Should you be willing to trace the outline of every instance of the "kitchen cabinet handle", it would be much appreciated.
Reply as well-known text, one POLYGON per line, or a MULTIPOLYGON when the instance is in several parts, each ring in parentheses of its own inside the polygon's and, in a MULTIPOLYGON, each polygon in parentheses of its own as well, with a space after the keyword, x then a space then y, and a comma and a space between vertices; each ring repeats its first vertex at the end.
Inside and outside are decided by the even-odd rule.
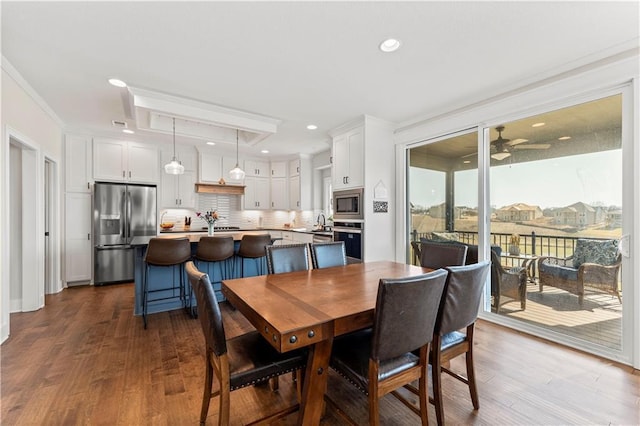
POLYGON ((87 189, 90 189, 90 182, 87 182, 87 189))
POLYGON ((123 169, 122 173, 122 177, 125 178, 126 177, 126 173, 123 169))
POLYGON ((131 171, 129 171, 129 178, 131 178, 131 171))
POLYGON ((90 240, 90 233, 88 233, 87 235, 88 237, 89 242, 90 240))

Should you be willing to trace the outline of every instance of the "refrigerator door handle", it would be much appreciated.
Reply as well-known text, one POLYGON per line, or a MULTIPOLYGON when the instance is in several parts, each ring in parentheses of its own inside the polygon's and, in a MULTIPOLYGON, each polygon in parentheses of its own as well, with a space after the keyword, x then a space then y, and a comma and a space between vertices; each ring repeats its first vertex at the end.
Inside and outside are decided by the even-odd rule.
POLYGON ((132 216, 131 195, 127 187, 127 189, 125 193, 126 207, 126 234, 125 240, 128 245, 131 241, 131 224, 132 216))

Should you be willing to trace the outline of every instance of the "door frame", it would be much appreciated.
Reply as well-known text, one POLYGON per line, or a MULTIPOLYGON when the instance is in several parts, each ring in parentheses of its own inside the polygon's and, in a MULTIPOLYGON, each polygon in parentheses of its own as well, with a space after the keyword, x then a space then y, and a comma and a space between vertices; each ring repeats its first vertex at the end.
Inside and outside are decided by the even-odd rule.
MULTIPOLYGON (((2 333, 0 340, 6 339, 10 331, 9 313, 11 309, 10 278, 11 258, 10 260, 12 230, 10 224, 11 207, 9 199, 12 172, 9 152, 11 144, 22 151, 22 164, 20 165, 22 201, 21 209, 22 221, 20 232, 22 242, 21 263, 21 294, 18 311, 32 311, 44 307, 44 167, 44 155, 39 145, 28 137, 7 125, 5 131, 5 139, 2 147, 4 162, 3 167, 4 171, 3 200, 3 221, 5 235, 1 242, 3 255, 2 264, 7 266, 2 268, 2 307, 2 333)), ((53 211, 52 218, 55 234, 59 235, 59 214, 59 198, 55 189, 51 195, 55 200, 50 207, 53 211)), ((59 276, 59 236, 56 244, 52 244, 55 255, 51 262, 54 272, 53 278, 59 276)), ((52 183, 56 188, 58 180, 56 172, 52 183)), ((56 161, 49 157, 50 161, 58 168, 56 161)))

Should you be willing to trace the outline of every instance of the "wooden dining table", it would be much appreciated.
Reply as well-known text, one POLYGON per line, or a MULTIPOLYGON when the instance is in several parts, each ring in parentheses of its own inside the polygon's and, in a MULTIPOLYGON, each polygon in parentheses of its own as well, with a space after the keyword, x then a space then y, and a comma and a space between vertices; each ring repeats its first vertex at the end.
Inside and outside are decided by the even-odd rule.
POLYGON ((307 346, 309 351, 301 398, 298 425, 319 425, 327 382, 329 361, 334 337, 360 329, 372 326, 379 282, 380 278, 399 278, 419 275, 431 271, 425 268, 389 261, 376 261, 328 268, 227 280, 222 281, 222 291, 231 304, 246 317, 272 346, 282 353, 307 346))

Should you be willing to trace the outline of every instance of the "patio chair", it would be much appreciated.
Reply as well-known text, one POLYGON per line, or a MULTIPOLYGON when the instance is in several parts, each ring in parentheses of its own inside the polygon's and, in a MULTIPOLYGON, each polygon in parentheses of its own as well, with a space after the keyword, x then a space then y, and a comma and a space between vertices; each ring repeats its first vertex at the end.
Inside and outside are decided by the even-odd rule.
MULTIPOLYGON (((527 277, 526 268, 518 266, 506 269, 502 266, 500 258, 501 247, 497 246, 491 246, 491 295, 493 299, 493 308, 497 314, 500 310, 500 306, 511 301, 512 298, 520 302, 521 309, 525 311, 527 296, 527 277)), ((466 264, 473 264, 478 262, 478 246, 469 244, 467 253, 466 264)))
POLYGON ((621 256, 618 250, 618 240, 604 240, 578 239, 572 256, 565 258, 546 256, 538 258, 539 284, 539 291, 542 292, 545 285, 555 287, 569 292, 578 296, 578 302, 582 307, 584 296, 584 288, 586 287, 614 295, 621 301, 618 279, 621 265, 621 256))

